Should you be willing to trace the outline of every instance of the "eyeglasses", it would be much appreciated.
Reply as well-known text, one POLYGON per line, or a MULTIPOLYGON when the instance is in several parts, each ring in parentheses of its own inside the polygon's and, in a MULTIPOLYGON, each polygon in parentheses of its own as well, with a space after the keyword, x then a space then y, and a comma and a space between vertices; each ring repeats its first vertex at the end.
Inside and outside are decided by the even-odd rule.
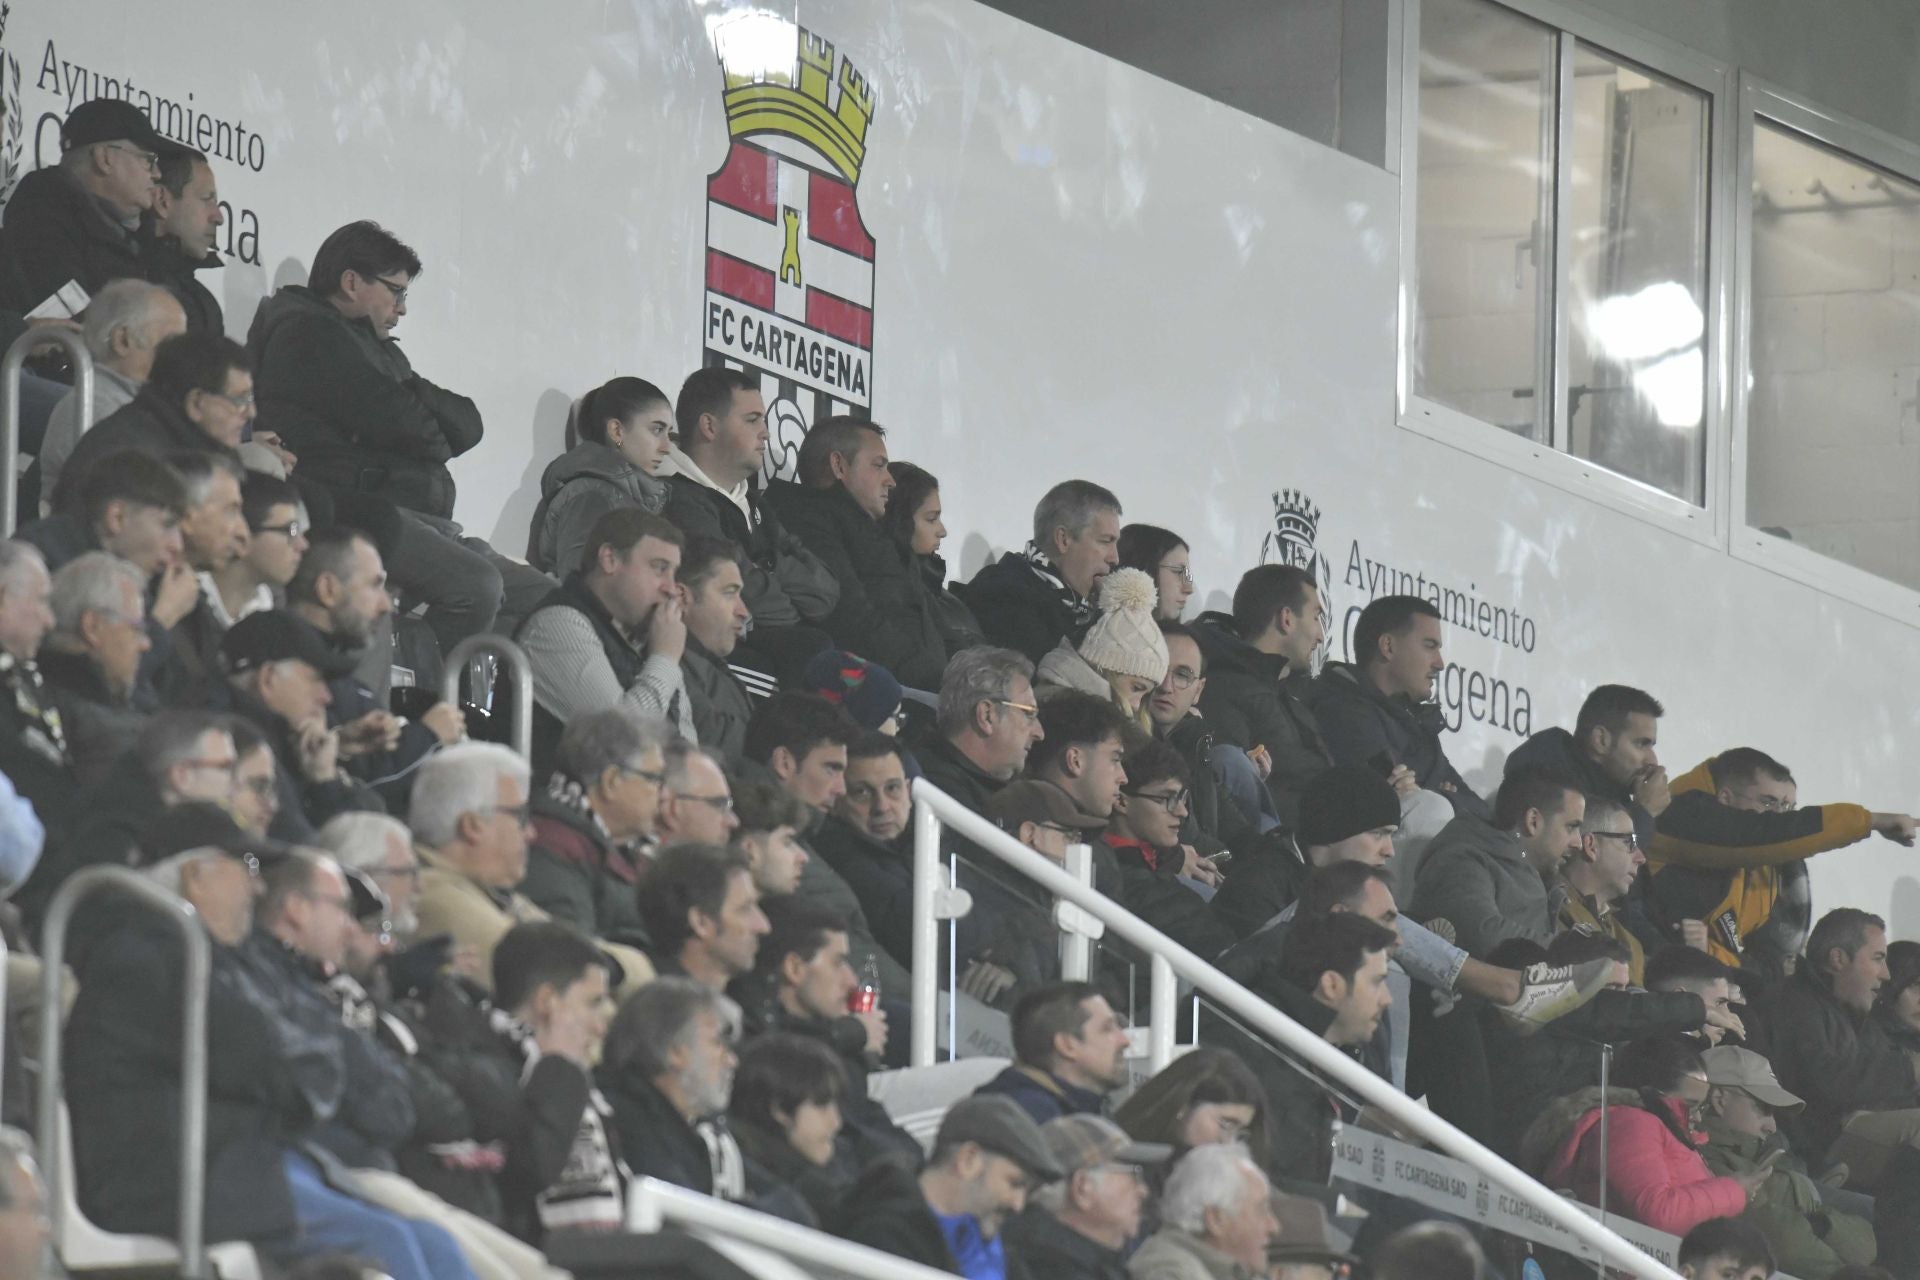
POLYGON ((410 864, 402 867, 383 866, 369 869, 369 874, 377 878, 397 880, 405 880, 418 883, 421 878, 422 870, 418 864, 410 864))
POLYGON ((1586 834, 1599 838, 1624 841, 1629 850, 1638 848, 1637 834, 1633 831, 1623 832, 1613 832, 1597 830, 1589 830, 1586 834))
POLYGON ((271 525, 261 526, 253 529, 253 533, 258 534, 272 533, 284 536, 290 541, 299 537, 306 532, 306 526, 296 519, 280 525, 271 525))
POLYGON ((1189 667, 1169 667, 1169 677, 1171 685, 1175 690, 1184 691, 1192 687, 1200 677, 1200 673, 1189 667))
POLYGON ((999 698, 993 700, 1000 704, 1023 713, 1030 719, 1037 719, 1038 707, 1034 705, 1018 702, 1009 699, 999 698))
POLYGON ((119 142, 105 144, 107 149, 116 150, 135 156, 143 161, 151 172, 159 173, 160 165, 160 158, 157 154, 127 143, 119 142))
POLYGON ((261 800, 277 798, 276 779, 270 774, 266 776, 238 780, 237 785, 252 793, 261 800))
POLYGON ((1163 564, 1157 566, 1161 572, 1172 573, 1186 587, 1190 589, 1194 588, 1195 581, 1189 567, 1163 564))
POLYGON ((254 393, 250 391, 240 396, 229 395, 223 392, 207 390, 201 387, 201 393, 208 396, 219 399, 229 404, 237 410, 245 411, 256 408, 256 399, 254 393))
POLYGON ((372 275, 364 278, 381 285, 389 291, 397 305, 404 306, 408 297, 410 286, 397 285, 390 281, 376 275, 372 275))
POLYGON ((510 816, 520 825, 525 826, 530 820, 532 812, 530 803, 523 803, 516 806, 506 806, 500 805, 490 806, 489 811, 494 814, 510 816))
POLYGON ((1140 791, 1126 791, 1128 795, 1160 805, 1172 814, 1181 813, 1187 809, 1191 794, 1188 789, 1182 789, 1171 793, 1159 794, 1140 791))
POLYGON ((679 799, 706 804, 713 807, 722 814, 732 813, 735 807, 733 797, 727 794, 717 795, 698 795, 686 793, 672 793, 679 799))

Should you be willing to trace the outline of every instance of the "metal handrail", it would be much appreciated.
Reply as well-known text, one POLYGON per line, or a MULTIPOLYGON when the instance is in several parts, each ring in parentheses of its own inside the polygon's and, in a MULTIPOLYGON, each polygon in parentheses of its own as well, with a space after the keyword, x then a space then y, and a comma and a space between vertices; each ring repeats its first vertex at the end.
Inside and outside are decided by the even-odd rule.
POLYGON ((1105 895, 1080 883, 1051 860, 1031 850, 922 778, 915 780, 914 919, 911 1020, 912 1066, 933 1063, 937 938, 931 917, 933 877, 938 865, 940 830, 946 825, 1045 890, 1104 922, 1107 929, 1151 956, 1153 1026, 1149 1028, 1157 1064, 1159 1048, 1171 1049, 1175 980, 1180 978, 1307 1067, 1378 1109, 1399 1126, 1478 1170, 1491 1182, 1522 1199, 1630 1275, 1676 1280, 1680 1277, 1479 1142, 1413 1102, 1393 1086, 1105 895))
POLYGON ((524 759, 530 760, 533 723, 533 677, 529 658, 521 647, 508 637, 482 632, 460 641, 446 657, 442 673, 441 692, 442 699, 458 708, 461 675, 471 657, 484 653, 491 653, 504 658, 513 680, 512 748, 524 759))
POLYGON ((6 481, 0 493, 0 537, 11 537, 17 522, 17 482, 12 473, 20 448, 20 381, 26 359, 33 350, 51 342, 63 346, 74 361, 76 390, 79 396, 78 417, 83 432, 92 425, 95 382, 94 361, 79 333, 56 327, 31 326, 8 349, 0 364, 0 449, 5 460, 6 481))
POLYGON ((180 931, 185 947, 185 1007, 182 1032, 180 1184, 178 1244, 181 1274, 191 1280, 205 1280, 204 1195, 208 1057, 207 1028, 211 941, 192 905, 124 867, 100 866, 79 871, 67 879, 50 902, 42 932, 42 1018, 40 1030, 40 1091, 37 1110, 40 1165, 47 1184, 46 1198, 57 1238, 62 1234, 65 1197, 57 1182, 65 1172, 58 1163, 59 1107, 62 1096, 62 1018, 66 939, 70 919, 79 903, 102 889, 119 889, 154 909, 180 931))
POLYGON ((669 1222, 701 1229, 793 1259, 862 1280, 951 1280, 951 1274, 744 1207, 648 1177, 636 1181, 629 1190, 626 1230, 650 1235, 669 1222))

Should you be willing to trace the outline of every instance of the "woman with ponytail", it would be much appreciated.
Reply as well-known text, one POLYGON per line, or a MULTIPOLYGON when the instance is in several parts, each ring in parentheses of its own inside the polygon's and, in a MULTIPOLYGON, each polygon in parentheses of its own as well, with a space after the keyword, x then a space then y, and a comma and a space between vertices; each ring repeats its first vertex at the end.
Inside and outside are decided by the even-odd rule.
POLYGON ((583 396, 576 420, 579 443, 548 466, 541 480, 541 499, 532 519, 527 544, 527 560, 535 567, 561 578, 580 569, 588 534, 600 516, 622 507, 636 507, 658 514, 665 506, 667 483, 656 476, 672 447, 673 409, 666 394, 646 380, 624 376, 615 378, 583 396))

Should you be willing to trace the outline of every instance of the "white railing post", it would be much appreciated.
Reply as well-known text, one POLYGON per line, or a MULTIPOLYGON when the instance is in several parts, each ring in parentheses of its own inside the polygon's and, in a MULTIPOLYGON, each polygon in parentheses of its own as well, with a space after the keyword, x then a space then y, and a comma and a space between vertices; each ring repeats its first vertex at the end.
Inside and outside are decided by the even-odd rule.
POLYGON ((1176 1036, 1178 979, 1170 963, 1156 952, 1150 959, 1150 985, 1148 1059, 1150 1071, 1156 1073, 1167 1067, 1172 1060, 1176 1036))
MULTIPOLYGON (((1032 851, 922 778, 913 783, 921 835, 931 843, 941 823, 1041 888, 1079 908, 1179 978, 1185 980, 1254 1033, 1280 1047, 1302 1067, 1380 1112, 1411 1134, 1472 1167, 1620 1269, 1647 1280, 1682 1280, 1678 1273, 1664 1265, 1473 1138, 1411 1101, 1386 1081, 1277 1010, 1272 1005, 1116 903, 1075 880, 1049 858, 1032 851)), ((929 911, 915 922, 916 929, 930 926, 931 904, 922 902, 932 878, 919 875, 931 854, 916 849, 916 912, 925 904, 929 911)), ((923 959, 916 945, 915 964, 923 959)))
POLYGON ((931 804, 922 802, 915 806, 912 870, 912 930, 910 1028, 910 1065, 917 1067, 932 1066, 935 1060, 939 990, 938 971, 940 922, 934 909, 940 871, 939 851, 941 820, 931 804))
POLYGON ((0 362, 0 453, 4 453, 6 488, 0 495, 0 537, 11 537, 18 522, 16 479, 14 473, 20 446, 20 387, 26 359, 36 348, 50 344, 62 345, 73 362, 78 418, 84 428, 92 422, 95 388, 95 370, 91 354, 79 333, 61 328, 32 326, 11 345, 0 362))
MULTIPOLYGON (((1061 923, 1060 948, 1061 977, 1065 980, 1088 982, 1093 971, 1092 954, 1095 934, 1081 928, 1078 921, 1061 919, 1063 911, 1080 914, 1070 903, 1059 903, 1054 916, 1061 923)), ((1090 888, 1093 884, 1093 854, 1090 845, 1076 842, 1067 847, 1064 863, 1066 870, 1077 882, 1090 888)))

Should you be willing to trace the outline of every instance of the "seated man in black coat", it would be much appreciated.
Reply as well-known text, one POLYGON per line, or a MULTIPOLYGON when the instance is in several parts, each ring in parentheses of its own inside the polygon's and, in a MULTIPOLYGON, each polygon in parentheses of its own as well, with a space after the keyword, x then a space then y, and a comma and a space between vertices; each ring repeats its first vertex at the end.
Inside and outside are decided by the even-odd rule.
POLYGON ((502 556, 454 523, 455 485, 446 464, 479 444, 485 428, 474 401, 420 377, 392 335, 406 312, 406 297, 423 265, 413 250, 373 222, 354 222, 333 231, 315 253, 307 286, 286 285, 259 306, 247 339, 257 365, 262 426, 277 434, 300 459, 300 475, 326 489, 344 521, 366 527, 386 521, 400 508, 396 540, 386 550, 393 579, 409 595, 428 604, 428 620, 444 649, 500 621, 505 631, 555 586, 545 574, 502 556))
POLYGON ((68 458, 50 500, 54 513, 74 515, 81 511, 81 493, 92 470, 109 455, 133 448, 158 457, 181 452, 217 453, 239 464, 239 446, 254 417, 254 383, 251 360, 245 349, 220 333, 187 334, 166 339, 157 349, 150 376, 134 399, 83 434, 68 458))
POLYGON ((160 153, 174 146, 154 129, 145 114, 129 101, 101 97, 75 106, 61 127, 59 163, 24 174, 8 203, 4 233, 0 235, 0 306, 19 313, 31 312, 72 281, 89 296, 116 278, 144 278, 135 231, 143 213, 150 209, 160 153))
POLYGON ((884 1107, 867 1095, 868 1069, 882 1060, 890 1035, 886 1015, 878 1008, 849 1012, 862 979, 849 964, 846 921, 819 904, 790 898, 775 898, 764 903, 771 930, 761 943, 753 973, 735 981, 729 991, 741 1004, 748 1038, 773 1031, 791 1032, 817 1039, 832 1048, 851 1085, 841 1104, 842 1124, 833 1165, 841 1180, 850 1181, 874 1159, 889 1155, 916 1161, 920 1153, 917 1141, 891 1121, 884 1107))
POLYGON ((837 1235, 936 1269, 961 1275, 1004 1274, 1008 1280, 1025 1280, 1030 1274, 1018 1256, 1005 1250, 1000 1231, 1023 1207, 1029 1190, 1058 1180, 1064 1174, 1033 1120, 1011 1098, 974 1096, 956 1103, 945 1115, 927 1163, 916 1179, 910 1167, 883 1160, 869 1168, 847 1197, 837 1235))
POLYGON ((1097 615, 1094 599, 1106 573, 1117 566, 1121 505, 1111 491, 1085 480, 1069 480, 1054 486, 1040 500, 1034 512, 1033 539, 1023 552, 1009 552, 980 570, 960 595, 977 617, 990 643, 1014 649, 1036 664, 1064 638, 1077 644, 1097 615))
POLYGON ((1886 927, 1883 919, 1853 908, 1839 908, 1824 915, 1811 932, 1805 959, 1793 976, 1779 983, 1764 1003, 1765 1047, 1783 1086, 1806 1101, 1805 1110, 1784 1120, 1795 1146, 1815 1164, 1839 1161, 1850 1166, 1849 1188, 1874 1193, 1900 1153, 1920 1148, 1920 1085, 1908 1057, 1889 1040, 1882 1023, 1870 1017, 1876 992, 1888 979, 1886 927))
POLYGON ((345 675, 353 665, 304 622, 287 612, 276 610, 252 615, 228 630, 220 645, 236 713, 252 721, 273 745, 278 767, 279 808, 272 833, 278 838, 310 842, 315 829, 337 813, 353 809, 384 810, 379 797, 345 770, 341 763, 341 732, 327 726, 326 713, 330 700, 326 681, 345 675))
POLYGON ((744 1164, 724 1121, 736 1060, 733 1045, 741 1018, 738 1006, 724 994, 690 979, 670 976, 656 979, 629 998, 614 1018, 597 1078, 612 1108, 612 1126, 627 1165, 636 1177, 652 1177, 724 1199, 739 1200, 745 1193, 744 1164))
POLYGON ((977 813, 985 813, 990 797, 1023 771, 1033 746, 1044 737, 1032 683, 1033 661, 1010 649, 978 645, 955 654, 942 678, 936 733, 915 747, 925 780, 977 813))
POLYGON ((976 1095, 1008 1096, 1040 1125, 1065 1114, 1104 1114, 1108 1109, 1107 1096, 1127 1084, 1130 1075, 1126 1059, 1129 1037, 1124 1023, 1097 988, 1086 982, 1060 981, 1039 987, 1022 996, 1012 1012, 1011 1027, 1016 1061, 976 1091, 976 1095))
POLYGON ((905 772, 903 748, 895 736, 869 732, 849 746, 845 793, 811 835, 812 850, 848 882, 873 929, 876 942, 895 960, 904 965, 911 963, 912 897, 911 837, 909 831, 912 801, 905 772))
POLYGON ((753 631, 741 650, 758 658, 784 685, 797 681, 808 660, 830 643, 819 627, 838 602, 840 585, 819 558, 788 531, 779 516, 762 505, 753 480, 763 465, 768 437, 764 401, 756 374, 711 366, 694 371, 684 383, 676 400, 676 443, 664 470, 670 478, 665 515, 689 537, 718 537, 734 543, 746 561, 744 599, 754 618, 753 631))
MULTIPOLYGON (((351 1177, 320 1140, 314 1117, 350 1114, 372 1096, 349 1059, 345 1034, 291 1014, 298 990, 289 974, 245 954, 261 865, 284 857, 284 848, 252 841, 214 810, 200 809, 154 831, 150 849, 162 859, 146 871, 155 884, 186 899, 213 943, 207 1019, 206 1239, 247 1241, 279 1263, 316 1252, 344 1250, 373 1258, 396 1280, 439 1280, 474 1276, 451 1237, 438 1226, 401 1217, 335 1188, 351 1177)), ((67 1025, 67 1098, 71 1116, 78 1202, 90 1220, 109 1230, 174 1237, 178 1227, 181 1045, 184 963, 175 933, 152 913, 117 901, 104 907, 69 955, 83 986, 67 1025)), ((403 1129, 413 1123, 408 1107, 390 1121, 403 1129)))
POLYGON ((142 656, 152 644, 145 629, 144 576, 136 566, 102 551, 86 553, 55 573, 50 600, 54 623, 38 658, 49 697, 60 712, 70 751, 82 781, 91 784, 103 776, 143 726, 146 716, 132 703, 142 656))
POLYGON ((892 537, 881 524, 893 484, 883 428, 870 422, 840 415, 814 424, 801 447, 797 462, 798 483, 774 482, 765 499, 786 525, 824 563, 840 585, 838 605, 821 623, 837 644, 889 669, 903 684, 922 689, 937 689, 947 658, 945 644, 912 551, 892 537))
MULTIPOLYGON (((372 540, 359 531, 337 526, 311 532, 294 576, 286 588, 286 609, 320 633, 347 660, 360 663, 393 609, 383 560, 372 540)), ((465 719, 456 705, 439 700, 403 726, 359 678, 356 670, 329 680, 328 723, 340 730, 348 770, 389 797, 402 800, 410 790, 412 772, 434 749, 466 739, 465 719)))

